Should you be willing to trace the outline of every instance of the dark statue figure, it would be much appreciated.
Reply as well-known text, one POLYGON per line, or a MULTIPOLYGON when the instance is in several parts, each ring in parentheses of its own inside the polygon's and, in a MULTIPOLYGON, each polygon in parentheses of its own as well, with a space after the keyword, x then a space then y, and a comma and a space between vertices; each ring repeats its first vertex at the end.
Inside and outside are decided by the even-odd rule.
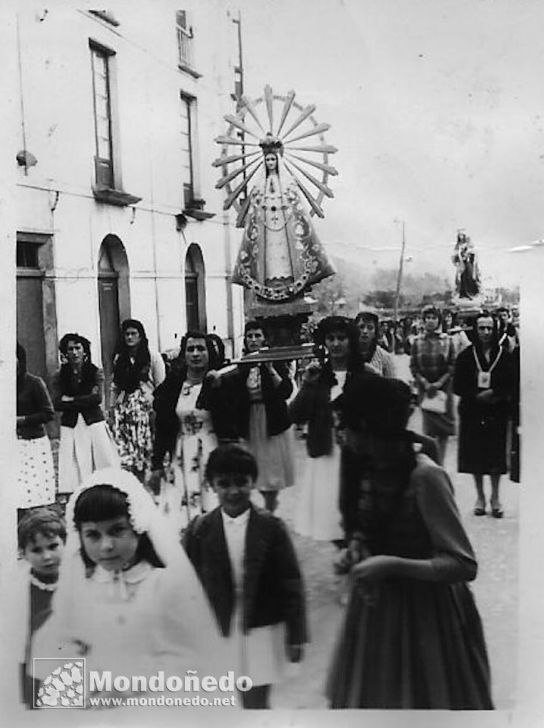
POLYGON ((455 282, 457 295, 459 299, 476 299, 481 293, 481 286, 480 275, 476 251, 471 239, 464 232, 459 232, 457 236, 457 240, 452 258, 452 260, 456 267, 456 277, 455 282))

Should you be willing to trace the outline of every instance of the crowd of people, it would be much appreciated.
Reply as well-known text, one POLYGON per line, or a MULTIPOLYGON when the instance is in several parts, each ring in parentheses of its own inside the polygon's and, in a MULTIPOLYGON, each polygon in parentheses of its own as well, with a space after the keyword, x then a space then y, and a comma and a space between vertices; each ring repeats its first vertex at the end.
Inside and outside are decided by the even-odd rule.
MULTIPOLYGON (((243 708, 269 708, 272 685, 281 679, 286 663, 302 661, 308 634, 303 576, 288 527, 275 514, 283 489, 295 485, 295 426, 304 433, 305 457, 291 526, 300 536, 335 543, 338 555, 331 567, 348 576, 345 607, 324 690, 331 708, 492 708, 490 673, 482 624, 468 583, 476 577, 477 562, 457 508, 450 478, 444 467, 449 438, 458 433, 458 472, 473 474, 476 493, 474 516, 504 517, 499 488, 504 473, 519 482, 519 333, 506 310, 479 312, 466 322, 455 322, 453 312, 426 305, 420 313, 420 333, 402 338, 402 352, 410 357, 411 384, 398 380, 394 329, 382 328, 377 313, 365 310, 352 319, 332 315, 319 321, 314 331, 315 357, 297 364, 260 359, 229 363, 220 337, 191 330, 183 337, 178 356, 170 363, 150 348, 143 324, 132 318, 123 322, 115 355, 108 411, 104 406, 104 375, 92 361, 90 342, 78 333, 66 333, 59 342, 60 364, 50 395, 42 379, 26 371, 26 350, 17 345, 18 543, 25 569, 22 587, 21 671, 24 703, 30 707, 48 704, 43 674, 31 673, 32 656, 86 656, 92 666, 128 674, 146 674, 167 668, 177 675, 196 669, 209 676, 226 669, 251 678, 252 688, 239 692, 243 708), (56 470, 46 426, 60 414, 60 438, 56 470), (409 428, 416 407, 421 411, 422 433, 409 428), (483 487, 486 474, 492 487, 488 501, 483 487)), ((268 344, 264 323, 250 320, 244 330, 244 353, 256 355, 268 344)))

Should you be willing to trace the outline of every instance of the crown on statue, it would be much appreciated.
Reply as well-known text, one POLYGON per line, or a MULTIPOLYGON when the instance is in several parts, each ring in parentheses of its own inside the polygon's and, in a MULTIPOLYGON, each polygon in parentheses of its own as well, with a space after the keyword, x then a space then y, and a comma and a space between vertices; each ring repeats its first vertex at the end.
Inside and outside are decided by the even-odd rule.
POLYGON ((259 143, 264 155, 270 153, 279 154, 283 154, 283 145, 280 139, 276 137, 269 131, 259 143))

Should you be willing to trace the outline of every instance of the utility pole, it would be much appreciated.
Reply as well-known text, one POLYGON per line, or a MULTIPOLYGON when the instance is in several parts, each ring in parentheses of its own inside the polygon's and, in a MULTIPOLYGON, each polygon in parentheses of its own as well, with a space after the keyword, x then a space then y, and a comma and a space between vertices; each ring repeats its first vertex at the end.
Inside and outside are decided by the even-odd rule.
MULTIPOLYGON (((241 14, 239 10, 237 18, 233 18, 232 21, 237 27, 238 64, 234 68, 234 93, 232 98, 236 101, 236 111, 239 112, 241 108, 241 101, 244 91, 244 74, 243 63, 242 40, 242 25, 241 14)), ((239 131, 238 133, 241 139, 244 140, 244 135, 243 131, 239 131)))
MULTIPOLYGON (((234 94, 231 96, 236 103, 236 112, 238 113, 242 107, 242 99, 244 92, 244 75, 243 58, 242 35, 242 20, 240 11, 238 11, 238 17, 232 19, 232 22, 237 25, 238 64, 234 68, 234 94)), ((236 133, 243 143, 245 140, 245 134, 243 130, 238 130, 236 133)), ((241 154, 245 154, 245 144, 241 145, 241 154)), ((246 193, 240 197, 240 202, 243 203, 246 193)), ((245 180, 246 177, 246 170, 242 175, 245 180)))
MULTIPOLYGON (((242 23, 241 12, 238 10, 238 18, 232 18, 232 22, 237 26, 237 39, 238 61, 234 68, 234 94, 230 97, 236 102, 236 112, 238 113, 242 107, 242 99, 244 92, 244 75, 243 58, 242 35, 242 23)), ((231 279, 231 243, 230 236, 231 232, 229 228, 226 233, 227 282, 228 332, 228 336, 232 343, 234 355, 235 341, 234 322, 233 299, 233 295, 231 279)), ((247 297, 248 291, 244 288, 243 292, 244 298, 244 309, 247 310, 247 297)), ((245 133, 240 129, 237 133, 243 143, 245 139, 245 133)), ((241 146, 241 154, 245 154, 245 145, 241 146)), ((243 171, 243 177, 245 178, 247 172, 243 171)))
POLYGON ((406 240, 405 235, 405 222, 403 219, 402 224, 402 242, 397 281, 394 308, 394 322, 396 323, 398 319, 398 314, 400 294, 404 260, 406 240))

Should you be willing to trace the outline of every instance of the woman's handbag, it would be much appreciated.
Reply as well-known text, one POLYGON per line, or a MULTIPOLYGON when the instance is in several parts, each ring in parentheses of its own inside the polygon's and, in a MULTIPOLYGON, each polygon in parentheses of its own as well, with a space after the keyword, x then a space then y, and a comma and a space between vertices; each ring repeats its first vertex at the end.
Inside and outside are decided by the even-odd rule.
POLYGON ((441 390, 438 390, 433 398, 425 394, 420 404, 421 409, 428 412, 432 412, 440 414, 446 414, 447 394, 441 390))

